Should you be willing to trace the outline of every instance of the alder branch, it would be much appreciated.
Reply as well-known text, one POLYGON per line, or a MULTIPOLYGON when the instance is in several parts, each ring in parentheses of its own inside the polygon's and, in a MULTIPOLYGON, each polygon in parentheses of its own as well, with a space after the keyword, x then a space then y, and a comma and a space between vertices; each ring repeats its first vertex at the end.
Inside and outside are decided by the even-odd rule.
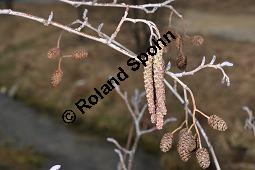
MULTIPOLYGON (((141 121, 147 107, 147 104, 144 104, 142 108, 139 107, 143 97, 145 97, 145 92, 141 92, 141 93, 137 90, 136 89, 134 95, 132 98, 131 102, 133 106, 133 108, 132 108, 128 98, 127 92, 121 92, 119 86, 115 86, 116 91, 124 101, 129 111, 132 118, 132 123, 134 124, 135 128, 135 134, 134 139, 132 145, 130 149, 122 147, 115 139, 111 138, 107 138, 107 142, 108 141, 112 143, 118 148, 119 152, 118 152, 120 159, 119 166, 123 167, 127 167, 127 170, 131 170, 138 144, 142 135, 146 134, 151 133, 156 130, 156 127, 154 127, 147 129, 142 130, 141 127, 141 121), (126 158, 127 155, 128 162, 127 160, 127 165, 123 165, 123 161, 125 163, 125 159, 124 161, 120 160, 123 158, 126 158)), ((176 118, 169 118, 164 121, 164 125, 165 124, 176 121, 176 118)))
POLYGON ((66 31, 89 39, 92 40, 102 43, 118 51, 127 56, 132 58, 136 58, 136 55, 131 54, 127 51, 118 46, 119 45, 114 44, 114 42, 110 43, 108 43, 108 39, 99 37, 96 37, 79 31, 68 26, 63 25, 59 23, 52 21, 48 22, 48 19, 46 19, 29 14, 23 13, 24 12, 19 12, 8 9, 0 9, 0 14, 6 15, 10 15, 17 16, 29 19, 43 24, 46 26, 47 26, 51 25, 66 31))
POLYGON ((73 6, 78 7, 82 5, 86 6, 103 7, 123 8, 127 8, 127 5, 130 9, 134 9, 141 10, 147 13, 153 13, 160 8, 165 8, 169 9, 174 13, 180 18, 182 19, 183 18, 181 14, 177 11, 169 4, 175 0, 168 0, 164 2, 160 3, 156 3, 137 5, 131 5, 123 3, 118 4, 117 2, 113 3, 93 3, 93 1, 80 1, 62 0, 58 0, 60 1, 69 4, 73 6))
POLYGON ((220 69, 220 70, 222 73, 223 74, 222 83, 225 83, 226 82, 229 87, 230 85, 230 80, 228 76, 225 72, 223 68, 224 67, 232 67, 233 65, 234 64, 227 61, 225 61, 223 62, 218 64, 214 64, 215 60, 216 60, 216 56, 214 54, 213 57, 211 61, 209 62, 211 63, 205 64, 205 60, 206 60, 204 56, 201 63, 197 68, 194 69, 194 70, 186 72, 185 71, 181 73, 175 73, 174 76, 179 78, 180 77, 188 76, 193 75, 199 71, 203 69, 208 68, 220 69))

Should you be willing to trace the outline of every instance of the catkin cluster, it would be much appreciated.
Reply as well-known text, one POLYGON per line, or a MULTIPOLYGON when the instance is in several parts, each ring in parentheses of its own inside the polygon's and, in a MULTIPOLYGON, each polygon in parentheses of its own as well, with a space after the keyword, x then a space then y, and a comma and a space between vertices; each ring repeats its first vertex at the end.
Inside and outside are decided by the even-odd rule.
POLYGON ((148 105, 148 109, 150 114, 151 114, 151 122, 155 124, 156 124, 157 129, 162 129, 164 121, 163 119, 167 112, 166 106, 165 103, 165 93, 164 76, 165 70, 164 65, 163 54, 163 50, 159 50, 155 56, 148 56, 148 61, 147 59, 146 65, 144 69, 144 83, 148 105))

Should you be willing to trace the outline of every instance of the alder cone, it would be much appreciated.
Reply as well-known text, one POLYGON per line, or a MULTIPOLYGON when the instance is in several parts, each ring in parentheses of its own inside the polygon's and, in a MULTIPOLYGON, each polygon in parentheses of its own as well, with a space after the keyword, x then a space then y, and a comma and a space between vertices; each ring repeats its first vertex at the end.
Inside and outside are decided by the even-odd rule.
POLYGON ((179 134, 179 138, 177 146, 177 150, 182 161, 187 162, 189 160, 191 153, 196 147, 196 143, 195 139, 192 134, 191 131, 190 131, 186 128, 185 128, 181 130, 179 134))
POLYGON ((162 138, 160 144, 160 148, 162 152, 166 152, 170 150, 172 146, 173 140, 173 134, 170 132, 166 133, 165 133, 162 138))
POLYGON ((51 79, 52 79, 51 83, 53 87, 54 86, 55 87, 59 85, 62 79, 63 75, 63 71, 61 69, 57 69, 53 75, 51 79))
POLYGON ((73 51, 72 56, 74 59, 79 59, 77 60, 85 59, 86 58, 88 54, 86 50, 84 49, 81 49, 73 51))
POLYGON ((185 55, 181 54, 181 55, 177 57, 177 62, 176 60, 177 66, 181 71, 184 71, 186 69, 187 65, 187 57, 185 55))
POLYGON ((206 148, 199 148, 196 152, 196 157, 200 167, 204 169, 208 168, 210 165, 210 157, 208 152, 206 148))
POLYGON ((225 131, 227 129, 227 125, 225 121, 221 118, 216 115, 211 115, 208 120, 208 124, 214 129, 221 131, 225 131))
POLYGON ((153 58, 152 56, 148 56, 148 61, 146 62, 146 66, 144 68, 144 73, 143 71, 144 77, 144 83, 146 94, 146 95, 148 106, 149 113, 152 115, 151 118, 152 123, 155 123, 156 117, 155 115, 156 111, 155 101, 154 94, 154 90, 153 73, 153 58))
POLYGON ((50 49, 47 54, 47 56, 49 59, 53 59, 58 57, 59 55, 60 57, 60 48, 56 47, 55 47, 51 49, 50 49))

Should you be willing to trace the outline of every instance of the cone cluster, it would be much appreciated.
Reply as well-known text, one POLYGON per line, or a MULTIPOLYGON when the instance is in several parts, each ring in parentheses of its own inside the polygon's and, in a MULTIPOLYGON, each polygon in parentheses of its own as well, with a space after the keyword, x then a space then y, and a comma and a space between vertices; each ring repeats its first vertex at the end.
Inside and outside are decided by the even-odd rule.
POLYGON ((164 66, 163 53, 163 49, 159 50, 155 56, 148 56, 148 60, 144 69, 144 83, 146 94, 146 95, 148 106, 149 113, 151 114, 151 122, 155 124, 156 124, 157 129, 162 129, 163 127, 164 120, 163 119, 167 112, 166 106, 165 103, 165 93, 164 76, 165 70, 164 66))
MULTIPOLYGON (((209 167, 210 165, 210 157, 208 152, 207 149, 202 147, 200 148, 197 142, 198 142, 196 137, 192 135, 192 132, 186 128, 185 128, 181 130, 180 130, 178 138, 177 149, 177 151, 182 161, 187 162, 191 157, 193 152, 195 152, 197 160, 198 163, 201 168, 205 169, 209 167)), ((172 148, 173 140, 173 133, 169 132, 164 134, 160 142, 160 148, 162 152, 166 152, 170 150, 172 148)))

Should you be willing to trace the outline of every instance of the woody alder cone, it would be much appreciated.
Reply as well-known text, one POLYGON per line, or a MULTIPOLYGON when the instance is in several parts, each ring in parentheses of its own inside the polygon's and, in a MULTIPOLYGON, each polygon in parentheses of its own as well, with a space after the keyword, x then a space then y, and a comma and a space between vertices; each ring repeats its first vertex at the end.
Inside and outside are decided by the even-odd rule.
POLYGON ((206 148, 199 148, 196 152, 196 157, 199 164, 201 168, 205 169, 209 167, 210 165, 210 159, 209 154, 206 148))
POLYGON ((162 152, 166 152, 170 150, 172 146, 173 138, 173 134, 170 132, 166 133, 165 133, 162 138, 160 144, 160 148, 162 152))
POLYGON ((211 115, 208 120, 208 124, 214 129, 221 131, 225 131, 227 129, 227 125, 225 121, 221 118, 216 115, 211 115))
POLYGON ((47 55, 49 59, 53 59, 58 57, 60 54, 60 49, 57 47, 55 47, 49 50, 47 55))
POLYGON ((187 131, 189 130, 186 128, 185 128, 181 130, 179 134, 179 139, 177 147, 177 150, 181 159, 181 160, 185 162, 189 160, 191 152, 196 148, 196 143, 195 139, 192 135, 191 131, 187 131))
POLYGON ((85 59, 86 58, 88 54, 86 50, 82 49, 78 50, 75 50, 72 55, 73 58, 76 59, 85 59))
POLYGON ((182 54, 179 56, 178 57, 176 63, 177 63, 177 67, 181 70, 184 71, 186 69, 187 63, 187 57, 182 54))

